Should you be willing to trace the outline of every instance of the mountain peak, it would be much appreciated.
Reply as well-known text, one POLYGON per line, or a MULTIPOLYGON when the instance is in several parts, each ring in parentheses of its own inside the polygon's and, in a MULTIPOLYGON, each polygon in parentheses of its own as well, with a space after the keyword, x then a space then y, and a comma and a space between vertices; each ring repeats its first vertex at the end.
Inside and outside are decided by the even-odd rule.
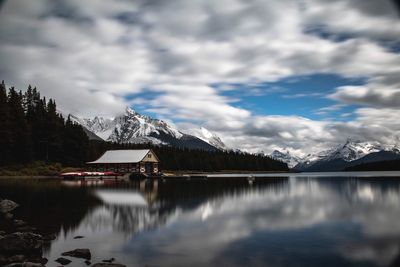
POLYGON ((132 107, 126 106, 125 109, 125 113, 129 115, 136 115, 137 114, 136 111, 131 108, 132 107))
POLYGON ((227 150, 228 148, 220 138, 219 136, 205 128, 206 127, 200 126, 202 127, 190 129, 188 132, 189 134, 193 135, 207 143, 221 150, 227 150))
POLYGON ((290 168, 292 168, 301 163, 301 159, 298 157, 290 154, 289 150, 286 150, 286 152, 283 152, 278 150, 274 150, 269 156, 274 159, 279 160, 285 163, 287 163, 290 168))
POLYGON ((171 145, 181 147, 201 149, 205 150, 226 149, 226 147, 220 139, 220 138, 203 127, 198 135, 189 135, 181 132, 171 124, 164 121, 140 114, 129 107, 125 107, 125 113, 112 119, 105 118, 97 116, 93 118, 80 118, 73 116, 75 122, 82 125, 88 131, 106 141, 110 141, 120 143, 150 143, 158 145, 171 145))

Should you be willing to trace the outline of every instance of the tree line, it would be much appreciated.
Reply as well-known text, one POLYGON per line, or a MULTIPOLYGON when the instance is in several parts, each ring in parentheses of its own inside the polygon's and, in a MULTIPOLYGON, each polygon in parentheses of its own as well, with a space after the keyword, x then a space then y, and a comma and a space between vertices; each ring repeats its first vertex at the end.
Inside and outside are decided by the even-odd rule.
POLYGON ((194 149, 180 148, 169 146, 164 146, 154 145, 150 143, 144 144, 122 144, 92 140, 90 143, 90 156, 91 160, 95 160, 105 152, 105 151, 113 149, 152 149, 160 160, 160 168, 163 170, 176 170, 199 171, 212 171, 237 170, 260 171, 288 171, 287 164, 273 159, 267 156, 257 155, 235 151, 211 151, 194 149))
POLYGON ((74 123, 69 117, 65 118, 57 111, 56 102, 52 99, 47 100, 41 96, 38 90, 30 85, 25 92, 17 91, 13 86, 7 90, 4 81, 0 84, 0 166, 28 163, 34 161, 42 161, 50 163, 60 163, 65 166, 72 166, 81 167, 85 166, 85 162, 95 160, 106 151, 112 149, 132 149, 149 148, 153 149, 160 160, 162 169, 175 170, 210 171, 235 170, 272 171, 288 171, 286 164, 264 156, 232 151, 216 151, 192 150, 167 146, 158 146, 150 144, 121 144, 89 139, 82 126, 74 123))

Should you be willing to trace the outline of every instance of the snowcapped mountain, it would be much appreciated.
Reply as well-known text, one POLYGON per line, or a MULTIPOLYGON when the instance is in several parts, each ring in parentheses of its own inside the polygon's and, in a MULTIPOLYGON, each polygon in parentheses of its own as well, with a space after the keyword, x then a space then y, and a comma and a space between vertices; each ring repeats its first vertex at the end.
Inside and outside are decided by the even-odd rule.
POLYGON ((328 152, 324 160, 342 159, 348 162, 356 160, 361 158, 371 153, 378 152, 384 150, 390 150, 390 148, 382 145, 377 142, 369 142, 353 141, 349 139, 345 144, 337 146, 337 147, 329 151, 328 152))
POLYGON ((70 114, 71 119, 75 122, 83 126, 88 132, 89 137, 97 136, 103 140, 121 143, 147 143, 169 145, 180 147, 210 150, 220 149, 220 147, 225 146, 219 138, 207 131, 211 135, 208 139, 203 136, 199 137, 184 133, 162 120, 152 118, 148 116, 142 115, 127 107, 124 113, 114 118, 104 118, 100 117, 88 118, 80 118, 70 114))
POLYGON ((220 138, 220 137, 216 135, 217 134, 211 132, 207 129, 203 127, 201 127, 199 128, 191 129, 188 133, 195 136, 204 141, 217 148, 221 150, 228 150, 228 148, 223 142, 220 138))
POLYGON ((300 163, 294 167, 300 170, 321 170, 331 168, 341 170, 342 165, 343 169, 348 166, 353 165, 353 163, 360 161, 368 156, 368 161, 372 161, 375 159, 373 158, 380 159, 384 153, 386 159, 391 154, 395 159, 400 153, 398 148, 394 146, 383 145, 377 142, 365 142, 348 139, 345 143, 328 150, 325 150, 315 154, 310 154, 300 159, 300 163))
POLYGON ((291 155, 289 151, 286 151, 286 153, 276 150, 274 150, 269 156, 274 159, 281 161, 285 163, 290 167, 288 168, 293 168, 297 165, 302 162, 302 159, 296 156, 292 155, 291 155))

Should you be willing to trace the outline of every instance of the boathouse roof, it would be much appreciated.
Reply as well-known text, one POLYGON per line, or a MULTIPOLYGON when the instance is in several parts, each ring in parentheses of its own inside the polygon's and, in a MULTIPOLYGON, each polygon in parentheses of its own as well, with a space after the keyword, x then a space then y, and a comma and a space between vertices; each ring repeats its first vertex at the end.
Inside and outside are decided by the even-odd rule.
MULTIPOLYGON (((95 161, 90 162, 86 162, 89 164, 106 163, 137 163, 142 161, 151 150, 149 149, 141 149, 139 150, 110 150, 105 152, 100 158, 95 161)), ((154 152, 151 153, 157 158, 154 153, 154 152)))

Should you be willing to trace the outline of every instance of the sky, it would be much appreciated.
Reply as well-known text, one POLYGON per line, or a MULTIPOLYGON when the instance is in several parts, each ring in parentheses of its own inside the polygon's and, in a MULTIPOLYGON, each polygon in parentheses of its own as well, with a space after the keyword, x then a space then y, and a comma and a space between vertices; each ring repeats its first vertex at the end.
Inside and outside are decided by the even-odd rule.
POLYGON ((364 141, 377 141, 387 145, 400 145, 400 5, 394 0, 221 0, 131 0, 35 0, 0 1, 0 77, 8 85, 24 90, 30 84, 36 86, 44 96, 55 98, 60 110, 84 117, 103 116, 112 117, 122 112, 127 105, 141 113, 166 120, 184 132, 202 126, 219 135, 228 146, 252 152, 271 152, 276 149, 288 151, 299 156, 317 152, 343 142, 349 138, 364 141))

